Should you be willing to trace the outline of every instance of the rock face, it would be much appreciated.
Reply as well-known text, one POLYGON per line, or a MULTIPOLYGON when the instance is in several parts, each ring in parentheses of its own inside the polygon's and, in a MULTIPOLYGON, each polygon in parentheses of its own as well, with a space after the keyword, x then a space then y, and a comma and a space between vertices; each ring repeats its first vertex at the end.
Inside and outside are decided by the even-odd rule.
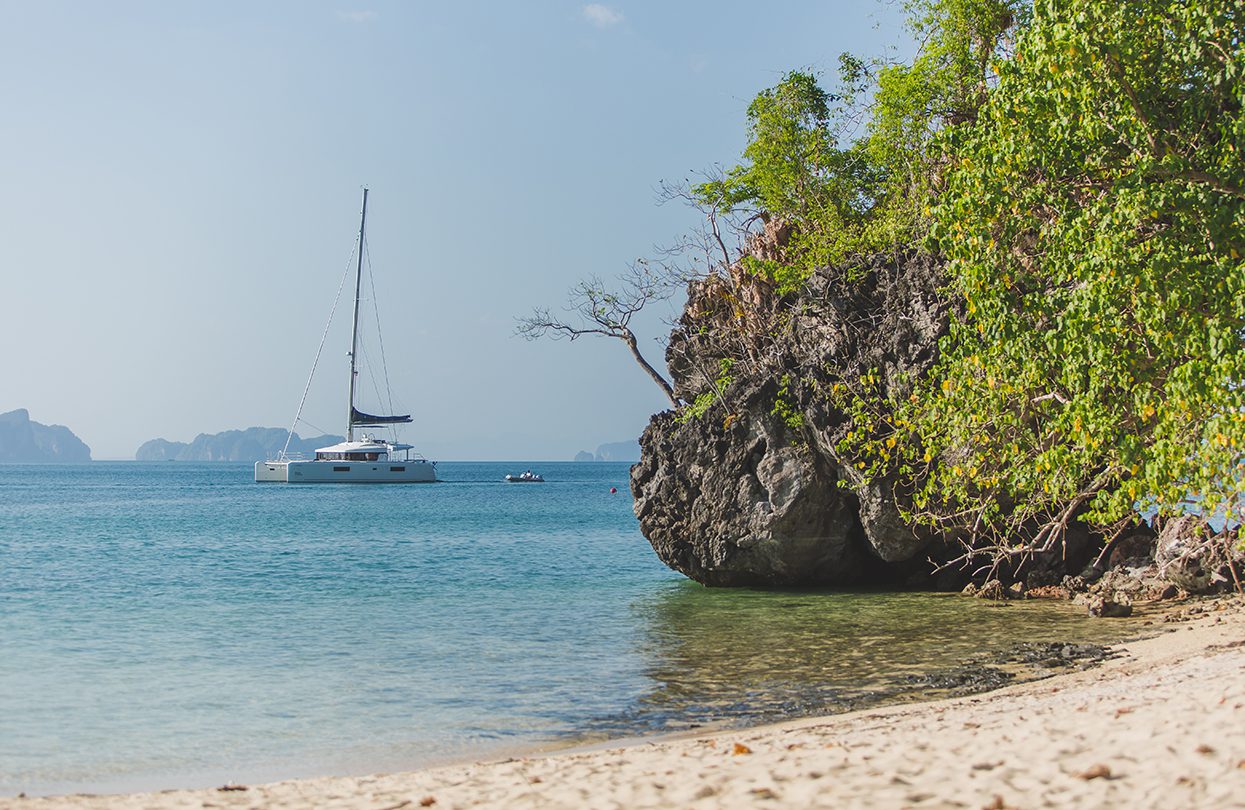
POLYGON ((0 462, 38 463, 59 462, 73 463, 91 461, 90 450, 69 428, 58 425, 45 425, 32 421, 26 409, 19 409, 0 415, 0 462))
MULTIPOLYGON (((285 429, 253 427, 245 430, 226 431, 215 434, 200 434, 190 443, 173 442, 162 439, 154 439, 144 443, 136 452, 135 459, 141 461, 260 461, 278 452, 285 446, 288 433, 285 429)), ((308 454, 313 453, 315 449, 344 441, 344 436, 326 435, 309 439, 301 439, 296 432, 290 439, 289 452, 308 454)))
POLYGON ((1154 556, 1159 574, 1163 579, 1190 593, 1204 593, 1233 587, 1245 568, 1245 553, 1239 551, 1239 526, 1218 532, 1201 516, 1187 515, 1160 521, 1154 556))
POLYGON ((633 469, 631 483, 642 531, 665 564, 707 585, 808 585, 860 583, 900 575, 902 564, 927 548, 929 539, 902 520, 891 482, 879 480, 867 485, 835 448, 848 429, 848 415, 837 410, 829 393, 835 385, 858 385, 865 378, 888 394, 904 396, 910 381, 927 370, 937 358, 937 343, 948 327, 949 311, 936 293, 943 279, 938 263, 926 254, 865 258, 851 265, 818 270, 799 294, 780 295, 772 287, 737 268, 729 279, 715 277, 692 285, 684 315, 671 337, 667 358, 677 397, 697 406, 654 416, 641 439, 642 459, 633 469))

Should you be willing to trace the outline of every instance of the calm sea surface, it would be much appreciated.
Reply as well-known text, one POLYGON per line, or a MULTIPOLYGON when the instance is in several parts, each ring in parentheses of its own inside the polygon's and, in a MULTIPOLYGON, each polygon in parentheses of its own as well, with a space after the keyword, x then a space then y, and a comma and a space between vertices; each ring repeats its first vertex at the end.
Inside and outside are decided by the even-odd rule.
POLYGON ((628 465, 441 463, 441 484, 403 486, 254 484, 250 464, 121 463, 77 465, 0 465, 0 794, 146 789, 402 769, 529 748, 693 728, 710 723, 751 723, 937 694, 928 678, 1022 641, 1113 640, 1124 626, 1085 619, 1068 607, 1020 604, 1005 609, 952 595, 704 590, 662 567, 638 530, 627 485, 628 465), (546 475, 546 484, 505 484, 501 477, 530 467, 546 475))

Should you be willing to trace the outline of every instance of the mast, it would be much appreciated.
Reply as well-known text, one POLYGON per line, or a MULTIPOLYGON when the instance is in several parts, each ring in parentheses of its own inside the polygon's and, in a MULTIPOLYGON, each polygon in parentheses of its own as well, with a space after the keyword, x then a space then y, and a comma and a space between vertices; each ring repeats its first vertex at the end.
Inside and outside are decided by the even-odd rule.
POLYGON ((349 403, 347 426, 347 441, 353 441, 354 413, 354 396, 357 371, 356 360, 362 265, 365 246, 364 238, 368 189, 364 188, 359 236, 357 269, 350 358, 349 403))

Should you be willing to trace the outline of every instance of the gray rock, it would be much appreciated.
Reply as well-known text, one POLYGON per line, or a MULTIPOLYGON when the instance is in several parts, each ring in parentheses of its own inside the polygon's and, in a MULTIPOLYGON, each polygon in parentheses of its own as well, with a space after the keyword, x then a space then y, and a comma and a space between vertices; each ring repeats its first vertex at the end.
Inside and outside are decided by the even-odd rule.
POLYGON ((1007 590, 998 579, 991 579, 984 583, 980 589, 975 594, 977 598, 995 601, 1000 601, 1007 598, 1007 590))
POLYGON ((846 584, 889 575, 884 564, 910 561, 930 545, 930 536, 907 523, 892 480, 865 480, 837 448, 851 424, 826 393, 838 382, 874 374, 887 394, 903 397, 909 384, 938 358, 938 339, 945 333, 950 314, 936 292, 942 283, 941 265, 925 254, 864 258, 848 266, 818 270, 799 294, 779 295, 770 285, 737 268, 730 280, 715 278, 692 284, 681 323, 672 333, 666 359, 677 397, 708 406, 700 417, 677 417, 672 411, 654 416, 641 439, 642 457, 632 471, 632 490, 641 529, 663 561, 695 580, 712 585, 846 584))
POLYGON ((765 434, 770 425, 740 419, 725 427, 721 416, 680 424, 670 412, 656 416, 645 433, 646 446, 662 449, 647 453, 632 470, 632 491, 637 494, 636 513, 654 550, 667 565, 701 583, 714 586, 849 583, 861 573, 860 549, 850 534, 857 530, 848 504, 833 480, 816 469, 809 451, 784 445, 770 452, 768 442, 782 438, 765 434))
POLYGON ((1102 596, 1090 596, 1087 603, 1089 615, 1105 618, 1122 618, 1131 616, 1133 608, 1130 602, 1120 596, 1120 601, 1102 596))
POLYGON ((1245 558, 1237 549, 1239 529, 1234 528, 1217 534, 1202 516, 1187 515, 1158 521, 1159 529, 1155 545, 1154 558, 1161 578, 1190 593, 1204 593, 1233 585, 1232 567, 1236 568, 1238 575, 1245 558))

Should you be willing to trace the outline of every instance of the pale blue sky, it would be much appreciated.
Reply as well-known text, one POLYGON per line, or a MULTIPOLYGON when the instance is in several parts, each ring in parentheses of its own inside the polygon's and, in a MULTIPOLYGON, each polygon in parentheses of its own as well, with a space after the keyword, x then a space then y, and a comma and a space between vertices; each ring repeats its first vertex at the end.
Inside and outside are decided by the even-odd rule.
MULTIPOLYGON (((695 223, 693 211, 654 204, 657 182, 740 157, 747 103, 791 68, 812 67, 833 75, 840 51, 874 54, 905 39, 894 3, 552 2, 39 2, 0 2, 0 233, 2 277, 0 412, 25 406, 37 422, 66 424, 91 446, 95 459, 128 458, 150 437, 189 442, 196 434, 257 425, 289 426, 356 233, 360 188, 370 186, 369 241, 393 392, 417 420, 403 435, 433 459, 566 459, 576 451, 636 436, 666 400, 615 341, 526 342, 512 336, 515 318, 540 305, 561 305, 569 286, 590 273, 609 277, 695 223)), ((331 335, 303 417, 327 432, 343 432, 346 336, 331 335)), ((646 349, 659 362, 666 309, 642 324, 646 349)))

